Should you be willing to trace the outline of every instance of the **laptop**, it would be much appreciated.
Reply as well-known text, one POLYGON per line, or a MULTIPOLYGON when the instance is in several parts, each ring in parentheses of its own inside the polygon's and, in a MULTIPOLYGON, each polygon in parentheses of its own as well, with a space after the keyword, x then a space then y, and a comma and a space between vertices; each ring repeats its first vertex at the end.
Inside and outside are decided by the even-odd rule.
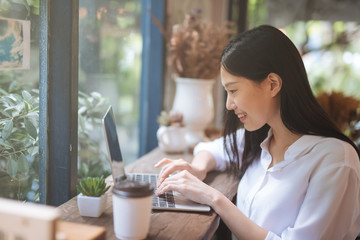
MULTIPOLYGON (((112 106, 109 106, 107 111, 102 120, 105 134, 106 143, 110 159, 113 180, 119 179, 130 179, 132 180, 150 182, 156 191, 158 175, 149 173, 126 173, 125 171, 124 164, 120 148, 114 117, 112 110, 112 106)), ((153 194, 153 202, 152 209, 159 210, 191 211, 200 212, 207 212, 211 210, 209 206, 196 203, 187 199, 179 193, 174 191, 170 191, 160 196, 153 194)))

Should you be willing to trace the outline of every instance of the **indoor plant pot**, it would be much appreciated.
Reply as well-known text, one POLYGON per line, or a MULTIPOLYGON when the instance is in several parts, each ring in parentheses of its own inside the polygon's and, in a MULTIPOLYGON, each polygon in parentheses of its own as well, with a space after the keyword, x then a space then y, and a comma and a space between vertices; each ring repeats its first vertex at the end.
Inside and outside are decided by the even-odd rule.
POLYGON ((219 76, 219 60, 232 32, 230 26, 220 27, 202 20, 201 17, 201 10, 198 9, 187 15, 182 23, 173 25, 172 30, 171 37, 168 43, 169 53, 167 60, 168 65, 173 72, 176 88, 172 110, 182 113, 184 117, 184 123, 186 126, 186 140, 189 148, 191 148, 199 142, 204 140, 205 135, 204 130, 213 122, 214 116, 213 89, 214 82, 219 76))
POLYGON ((186 133, 186 129, 185 127, 177 126, 160 126, 157 132, 157 137, 159 145, 159 148, 163 151, 167 153, 182 153, 187 150, 186 133))
POLYGON ((186 139, 186 129, 183 120, 183 114, 175 111, 170 112, 162 111, 158 118, 159 128, 157 132, 157 137, 159 148, 163 151, 167 153, 182 153, 187 150, 188 146, 186 139))
POLYGON ((92 217, 99 217, 104 212, 107 198, 106 191, 111 187, 106 185, 104 177, 88 177, 78 182, 77 189, 80 193, 77 198, 79 212, 81 216, 92 217))
POLYGON ((208 126, 213 120, 214 116, 214 104, 212 92, 215 80, 207 79, 201 79, 181 78, 177 77, 179 78, 175 78, 176 86, 176 91, 172 110, 183 113, 183 120, 186 127, 186 133, 185 137, 189 147, 193 147, 195 145, 199 142, 204 140, 205 134, 205 130, 208 126))
POLYGON ((92 217, 99 217, 104 212, 106 203, 107 195, 102 195, 99 197, 86 196, 81 193, 77 196, 77 198, 78 208, 81 216, 92 217))

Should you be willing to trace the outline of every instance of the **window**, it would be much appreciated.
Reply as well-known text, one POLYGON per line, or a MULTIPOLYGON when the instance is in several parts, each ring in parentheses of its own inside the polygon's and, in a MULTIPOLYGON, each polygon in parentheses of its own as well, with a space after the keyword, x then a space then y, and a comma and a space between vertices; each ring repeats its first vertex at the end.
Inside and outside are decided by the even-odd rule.
POLYGON ((39 110, 39 91, 38 91, 39 79, 39 1, 24 1, 24 3, 19 3, 9 0, 0 2, 0 137, 0 197, 16 199, 23 201, 39 201, 39 179, 38 175, 39 155, 39 138, 38 134, 39 110))
POLYGON ((310 83, 315 94, 321 92, 340 91, 347 95, 355 96, 360 99, 360 93, 356 90, 360 88, 359 53, 360 42, 358 37, 360 31, 359 18, 357 10, 350 2, 344 2, 339 5, 335 0, 332 4, 330 0, 326 7, 320 2, 315 2, 312 4, 306 4, 306 2, 287 2, 282 5, 273 0, 250 0, 248 9, 249 29, 261 24, 270 24, 283 29, 289 37, 295 44, 301 53, 308 73, 310 83))
MULTIPOLYGON (((98 129, 90 133, 92 138, 86 139, 83 135, 78 138, 77 123, 84 124, 78 135, 89 133, 94 125, 99 126, 103 112, 101 108, 109 103, 116 107, 120 138, 127 137, 131 140, 128 147, 122 142, 124 155, 134 160, 138 150, 137 137, 138 132, 147 132, 150 127, 153 131, 157 128, 155 116, 160 112, 161 105, 162 45, 160 31, 154 32, 147 9, 154 13, 158 17, 164 14, 164 0, 146 1, 92 1, 62 0, 52 0, 50 5, 48 0, 33 0, 31 6, 19 6, 15 8, 25 12, 24 18, 31 21, 31 60, 30 70, 6 70, 0 72, 0 96, 3 101, 0 112, 11 110, 9 114, 1 115, 0 126, 0 177, 8 178, 6 187, 15 185, 9 193, 1 186, 1 197, 5 197, 33 201, 54 205, 58 205, 66 201, 76 194, 78 146, 80 158, 92 153, 93 144, 104 143, 102 130, 98 129), (17 128, 8 121, 14 116, 11 111, 18 111, 16 107, 7 110, 6 101, 22 100, 26 103, 18 105, 31 113, 23 116, 17 128), (25 133, 18 134, 17 137, 23 137, 26 148, 9 146, 8 142, 14 131, 22 127, 25 133), (102 34, 99 41, 81 41, 86 37, 100 37, 92 32, 102 34), (8 95, 11 90, 21 94, 3 100, 4 95, 8 95), (139 111, 139 104, 145 110, 149 103, 156 111, 139 111), (142 44, 142 38, 140 34, 140 21, 142 22, 141 34, 145 35, 147 44, 142 44), (97 17, 90 19, 92 29, 85 18, 89 15, 97 17), (152 90, 149 81, 157 84, 158 88, 152 90), (26 185, 16 181, 16 173, 21 181, 26 180, 26 185), (150 60, 150 50, 158 54, 150 60), (139 124, 140 115, 144 116, 144 124, 139 124), (140 63, 141 48, 145 49, 140 63), (85 148, 91 151, 82 155, 85 148), (116 28, 124 30, 117 32, 112 30, 116 28), (140 66, 142 82, 140 90, 140 66), (88 35, 80 30, 90 31, 88 35), (79 54, 79 48, 86 51, 79 54), (29 177, 23 179, 25 172, 29 177), (144 12, 148 19, 144 21, 144 12), (137 130, 138 123, 142 131, 137 130), (94 103, 102 102, 103 106, 94 103), (143 74, 145 65, 147 72, 143 74), (149 70, 153 76, 149 77, 149 70), (15 153, 20 154, 14 158, 15 153), (81 39, 79 44, 79 32, 81 39), (146 122, 150 118, 154 120, 146 122), (89 123, 95 123, 92 127, 89 123)), ((4 14, 12 13, 10 6, 14 0, 5 0, 0 3, 0 17, 10 17, 4 14)), ((155 135, 142 140, 145 146, 150 139, 154 145, 155 135)), ((106 152, 99 153, 99 158, 105 158, 106 152)), ((88 168, 86 174, 90 174, 93 168, 88 168)), ((103 146, 94 151, 103 151, 103 146)), ((99 161, 100 165, 106 163, 99 161)))
POLYGON ((141 20, 141 0, 115 0, 96 1, 80 0, 79 12, 79 96, 78 139, 79 143, 78 156, 78 177, 110 175, 110 166, 101 119, 111 103, 115 116, 122 153, 126 164, 137 159, 139 142, 138 133, 141 67, 142 39, 140 24, 141 20))

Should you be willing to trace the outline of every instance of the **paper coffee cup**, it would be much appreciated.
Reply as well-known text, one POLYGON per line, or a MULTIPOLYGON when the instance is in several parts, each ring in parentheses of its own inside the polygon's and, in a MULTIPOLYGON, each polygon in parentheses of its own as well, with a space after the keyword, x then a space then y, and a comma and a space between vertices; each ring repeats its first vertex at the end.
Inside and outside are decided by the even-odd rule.
POLYGON ((124 180, 116 181, 112 190, 113 206, 114 229, 115 235, 118 239, 145 239, 149 231, 152 202, 153 187, 148 183, 129 180, 124 180))

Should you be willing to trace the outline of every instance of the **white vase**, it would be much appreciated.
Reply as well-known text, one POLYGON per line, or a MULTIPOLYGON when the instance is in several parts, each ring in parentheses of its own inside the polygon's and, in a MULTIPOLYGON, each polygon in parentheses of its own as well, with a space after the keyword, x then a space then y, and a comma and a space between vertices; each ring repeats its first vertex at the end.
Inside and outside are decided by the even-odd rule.
POLYGON ((204 131, 212 121, 214 117, 214 107, 213 96, 212 91, 215 80, 207 79, 178 78, 177 78, 175 78, 176 85, 176 89, 174 101, 172 110, 179 112, 183 114, 184 122, 187 130, 186 135, 186 140, 189 147, 192 147, 196 144, 203 140, 205 136, 204 131))
POLYGON ((107 195, 103 195, 99 197, 84 196, 81 192, 77 197, 78 208, 81 216, 92 217, 98 217, 104 212, 106 204, 107 195))
POLYGON ((186 136, 186 128, 184 127, 172 126, 162 126, 158 129, 157 133, 157 137, 159 145, 159 148, 163 151, 167 153, 183 153, 187 148, 187 144, 185 136, 186 136))

